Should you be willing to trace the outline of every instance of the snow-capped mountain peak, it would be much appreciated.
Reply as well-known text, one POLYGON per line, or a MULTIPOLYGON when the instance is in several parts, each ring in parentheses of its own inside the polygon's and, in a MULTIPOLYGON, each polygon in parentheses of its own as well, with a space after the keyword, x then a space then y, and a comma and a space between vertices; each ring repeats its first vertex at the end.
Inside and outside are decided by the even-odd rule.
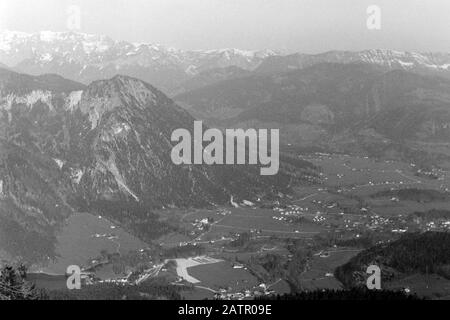
POLYGON ((271 51, 249 51, 237 49, 227 49, 196 51, 185 51, 167 47, 158 44, 142 43, 135 43, 114 40, 106 36, 74 32, 62 32, 44 31, 36 33, 28 33, 12 31, 5 31, 0 33, 0 62, 19 71, 35 75, 47 73, 56 73, 68 78, 88 84, 93 81, 112 77, 116 74, 124 74, 140 78, 164 90, 169 91, 188 79, 204 71, 219 68, 234 66, 247 70, 255 70, 267 57, 276 54, 271 51))
MULTIPOLYGON (((198 51, 185 51, 167 47, 158 44, 142 43, 132 43, 124 41, 116 41, 106 36, 90 34, 78 32, 63 32, 43 31, 36 33, 29 33, 13 31, 4 31, 0 33, 0 61, 12 67, 23 61, 22 57, 14 59, 14 54, 20 52, 34 53, 38 57, 47 57, 51 54, 63 57, 76 56, 80 60, 87 58, 95 58, 98 60, 108 60, 112 63, 116 59, 124 58, 141 54, 147 54, 156 55, 159 59, 165 56, 179 61, 184 64, 188 64, 189 60, 205 58, 211 58, 219 56, 224 57, 230 60, 237 58, 248 59, 249 61, 247 68, 252 68, 258 63, 253 61, 254 59, 259 60, 276 53, 268 50, 264 51, 251 51, 236 49, 225 49, 198 51)), ((33 58, 30 54, 27 58, 33 58)))

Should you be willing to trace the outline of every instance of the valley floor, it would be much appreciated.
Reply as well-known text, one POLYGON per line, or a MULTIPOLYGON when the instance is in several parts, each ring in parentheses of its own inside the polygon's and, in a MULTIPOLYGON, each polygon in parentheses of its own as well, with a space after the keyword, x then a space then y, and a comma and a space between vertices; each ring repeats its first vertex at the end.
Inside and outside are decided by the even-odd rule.
MULTIPOLYGON (((152 243, 144 243, 105 219, 86 214, 72 216, 58 239, 59 259, 45 267, 35 266, 32 271, 63 274, 67 265, 74 264, 80 265, 91 272, 93 281, 138 284, 154 279, 161 279, 182 289, 184 299, 198 299, 220 297, 224 299, 249 299, 265 295, 282 294, 300 290, 339 289, 343 287, 333 272, 367 247, 397 239, 404 233, 420 231, 450 231, 450 222, 448 218, 419 219, 413 214, 450 209, 450 171, 436 171, 434 179, 419 174, 414 164, 397 161, 382 161, 340 154, 317 154, 298 155, 300 159, 309 161, 320 167, 322 184, 298 187, 293 197, 286 196, 283 201, 270 204, 241 205, 237 208, 224 207, 200 210, 169 209, 158 212, 161 219, 176 225, 179 231, 164 236, 152 243), (449 198, 435 199, 408 197, 411 192, 429 194, 430 189, 449 198)), ((439 287, 432 278, 412 277, 395 283, 386 283, 386 288, 413 290, 417 294, 436 298, 450 295, 449 281, 442 278, 439 287)))

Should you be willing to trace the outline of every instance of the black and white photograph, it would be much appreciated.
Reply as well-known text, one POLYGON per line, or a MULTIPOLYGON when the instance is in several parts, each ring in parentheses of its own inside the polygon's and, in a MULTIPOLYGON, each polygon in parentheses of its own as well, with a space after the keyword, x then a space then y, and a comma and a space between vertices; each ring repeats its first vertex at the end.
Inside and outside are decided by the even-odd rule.
POLYGON ((165 311, 189 319, 275 316, 282 305, 300 301, 397 301, 450 300, 450 0, 0 0, 0 306, 16 300, 54 301, 125 300, 177 302, 165 311))

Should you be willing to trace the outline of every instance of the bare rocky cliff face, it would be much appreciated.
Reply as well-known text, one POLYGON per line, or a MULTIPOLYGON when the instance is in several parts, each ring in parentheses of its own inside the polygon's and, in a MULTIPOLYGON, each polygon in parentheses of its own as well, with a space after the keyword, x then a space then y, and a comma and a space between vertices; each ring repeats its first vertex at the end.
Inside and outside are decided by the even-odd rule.
POLYGON ((67 138, 61 125, 64 121, 60 109, 64 109, 64 104, 71 91, 84 89, 84 86, 55 76, 30 77, 2 69, 0 73, 0 242, 0 249, 14 256, 26 257, 31 261, 41 259, 54 251, 55 231, 72 212, 70 197, 75 191, 69 177, 61 170, 63 164, 58 158, 63 151, 63 146, 67 138))
POLYGON ((252 197, 259 192, 264 193, 259 177, 250 172, 238 167, 204 166, 175 166, 170 157, 173 144, 170 140, 173 131, 179 128, 193 129, 194 118, 155 88, 139 80, 122 76, 117 76, 110 80, 94 82, 84 91, 78 103, 71 112, 70 118, 74 119, 74 126, 89 127, 87 131, 83 129, 81 133, 88 132, 82 143, 75 140, 75 144, 84 155, 80 162, 82 166, 76 169, 81 171, 79 186, 84 198, 107 199, 120 199, 124 198, 158 207, 208 205, 227 202, 233 194, 236 197, 252 197))

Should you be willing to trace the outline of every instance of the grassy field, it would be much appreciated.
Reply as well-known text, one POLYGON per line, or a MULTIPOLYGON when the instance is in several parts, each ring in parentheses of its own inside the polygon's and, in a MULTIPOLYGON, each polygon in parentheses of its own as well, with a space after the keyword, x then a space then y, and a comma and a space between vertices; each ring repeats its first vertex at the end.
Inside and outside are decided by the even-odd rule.
POLYGON ((57 238, 57 252, 59 256, 56 261, 49 261, 48 265, 34 266, 30 267, 30 272, 40 271, 45 273, 54 274, 65 274, 67 267, 73 265, 86 266, 90 260, 99 256, 103 250, 113 253, 119 253, 124 254, 133 251, 139 250, 148 246, 135 237, 120 228, 115 226, 107 220, 87 213, 79 213, 71 216, 67 221, 63 229, 59 234, 57 238))
POLYGON ((27 277, 27 281, 28 281, 34 284, 37 288, 41 289, 50 290, 66 290, 67 288, 67 280, 65 276, 55 276, 43 274, 28 274, 27 277))
POLYGON ((337 289, 342 288, 342 284, 338 280, 331 276, 336 268, 346 263, 353 257, 358 254, 358 250, 343 248, 338 249, 332 249, 328 252, 329 256, 325 258, 318 256, 314 256, 310 262, 308 270, 300 276, 300 283, 304 290, 329 289, 337 289))
POLYGON ((384 288, 388 289, 397 290, 409 289, 412 293, 416 293, 418 296, 427 298, 438 299, 450 299, 450 280, 441 277, 437 275, 430 275, 416 274, 397 281, 391 282, 385 285, 384 288))
POLYGON ((201 281, 201 285, 215 290, 231 288, 235 292, 247 289, 250 289, 258 285, 257 279, 244 269, 234 269, 231 263, 227 261, 224 261, 219 263, 193 267, 188 269, 190 275, 201 281))

